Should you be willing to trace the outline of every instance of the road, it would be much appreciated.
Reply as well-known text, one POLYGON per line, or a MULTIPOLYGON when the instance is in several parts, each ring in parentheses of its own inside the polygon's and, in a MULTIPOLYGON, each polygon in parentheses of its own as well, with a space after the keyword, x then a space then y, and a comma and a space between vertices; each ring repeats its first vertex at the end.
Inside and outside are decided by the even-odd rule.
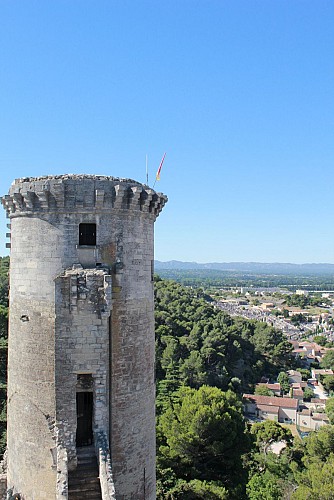
POLYGON ((311 388, 313 388, 314 393, 314 397, 320 399, 326 399, 328 398, 328 394, 327 393, 321 384, 311 386, 311 388))

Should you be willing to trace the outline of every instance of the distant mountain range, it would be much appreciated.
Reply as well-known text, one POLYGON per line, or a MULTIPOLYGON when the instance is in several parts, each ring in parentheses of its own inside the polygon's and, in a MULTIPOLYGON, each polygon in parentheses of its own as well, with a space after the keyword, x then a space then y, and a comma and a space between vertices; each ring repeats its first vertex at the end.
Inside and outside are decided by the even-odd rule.
POLYGON ((221 271, 250 273, 261 274, 287 274, 310 275, 315 275, 334 274, 334 264, 325 263, 317 264, 302 264, 280 263, 237 262, 223 263, 207 263, 185 262, 175 260, 164 262, 155 260, 155 270, 163 269, 170 270, 217 270, 221 271))

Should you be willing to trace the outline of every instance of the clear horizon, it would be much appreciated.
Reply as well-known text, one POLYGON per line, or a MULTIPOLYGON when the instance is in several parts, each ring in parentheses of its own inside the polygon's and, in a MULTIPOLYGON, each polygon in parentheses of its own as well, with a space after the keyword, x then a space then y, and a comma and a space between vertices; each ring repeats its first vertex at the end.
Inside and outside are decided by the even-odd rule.
MULTIPOLYGON (((334 183, 334 63, 332 52, 334 37, 334 3, 328 0, 314 1, 216 0, 206 2, 195 0, 171 1, 87 0, 21 0, 0 4, 1 81, 0 160, 1 195, 5 195, 14 178, 71 173, 101 174, 133 179, 146 183, 146 158, 148 154, 149 185, 153 186, 156 172, 165 151, 166 157, 156 189, 165 193, 170 199, 155 224, 155 259, 162 261, 292 263, 334 263, 334 233, 331 228, 334 214, 332 187, 334 183)), ((6 219, 4 209, 0 214, 0 255, 6 255, 6 219)))
POLYGON ((281 262, 275 261, 271 262, 257 261, 246 261, 248 260, 242 261, 202 261, 204 262, 196 261, 182 261, 177 259, 161 260, 156 258, 154 259, 162 263, 167 262, 181 262, 185 263, 208 264, 234 264, 238 263, 247 264, 268 264, 297 265, 295 266, 304 265, 328 265, 332 266, 334 263, 324 262, 305 262, 301 263, 289 262, 281 262))

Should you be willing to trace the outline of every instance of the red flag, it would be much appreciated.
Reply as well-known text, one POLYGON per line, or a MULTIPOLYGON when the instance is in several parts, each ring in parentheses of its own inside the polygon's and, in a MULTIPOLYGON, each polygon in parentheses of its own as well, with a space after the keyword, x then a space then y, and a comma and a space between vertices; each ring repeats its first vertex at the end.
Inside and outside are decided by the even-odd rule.
POLYGON ((162 159, 157 172, 156 177, 156 181, 160 180, 160 174, 161 170, 166 154, 166 152, 165 152, 162 159))

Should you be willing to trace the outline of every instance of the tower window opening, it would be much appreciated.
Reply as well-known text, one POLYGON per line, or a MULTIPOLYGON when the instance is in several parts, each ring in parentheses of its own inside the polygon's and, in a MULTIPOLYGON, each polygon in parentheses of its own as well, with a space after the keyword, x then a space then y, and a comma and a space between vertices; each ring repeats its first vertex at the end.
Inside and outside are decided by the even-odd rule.
POLYGON ((87 246, 95 246, 96 244, 96 224, 92 223, 81 223, 79 226, 79 245, 82 246, 86 245, 87 246))

